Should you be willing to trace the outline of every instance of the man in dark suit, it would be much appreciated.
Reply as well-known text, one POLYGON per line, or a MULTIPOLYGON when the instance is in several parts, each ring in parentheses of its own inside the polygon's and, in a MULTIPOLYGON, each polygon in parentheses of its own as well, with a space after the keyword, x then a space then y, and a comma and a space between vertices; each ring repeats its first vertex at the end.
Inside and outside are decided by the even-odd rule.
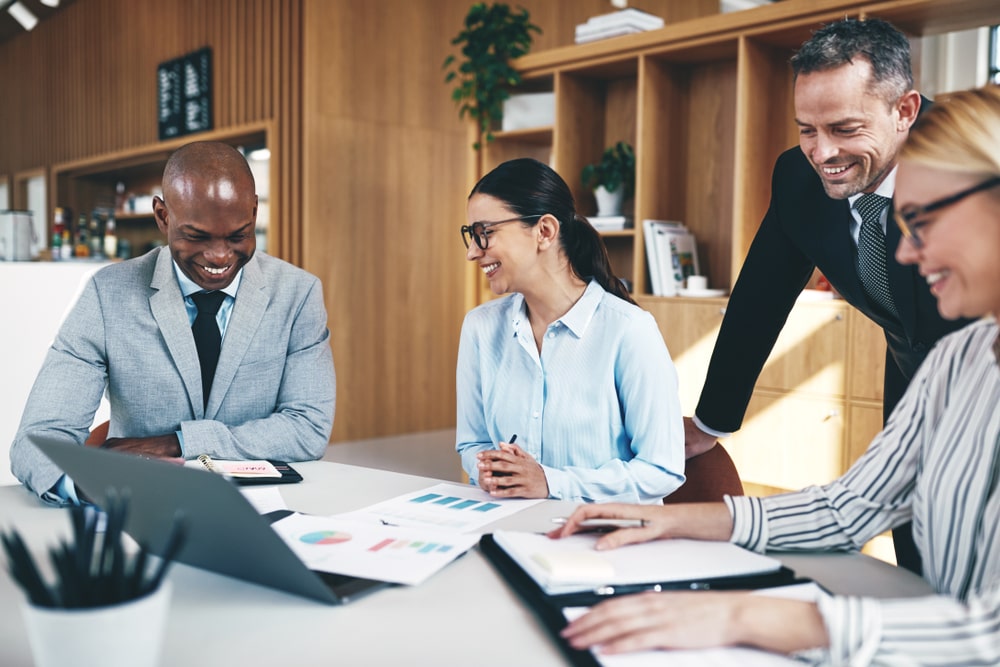
MULTIPOLYGON (((967 322, 942 320, 924 278, 911 266, 898 265, 893 255, 901 233, 892 221, 891 199, 895 181, 896 156, 921 108, 929 103, 913 87, 908 41, 885 21, 848 19, 822 27, 793 58, 795 119, 800 133, 799 146, 780 155, 773 172, 770 206, 753 241, 729 301, 694 418, 685 421, 687 457, 710 449, 718 438, 739 430, 757 378, 800 292, 817 267, 847 301, 884 329, 887 344, 883 417, 889 416, 928 351, 938 339, 967 322)), ((893 531, 898 564, 919 572, 920 561, 907 526, 893 531)))

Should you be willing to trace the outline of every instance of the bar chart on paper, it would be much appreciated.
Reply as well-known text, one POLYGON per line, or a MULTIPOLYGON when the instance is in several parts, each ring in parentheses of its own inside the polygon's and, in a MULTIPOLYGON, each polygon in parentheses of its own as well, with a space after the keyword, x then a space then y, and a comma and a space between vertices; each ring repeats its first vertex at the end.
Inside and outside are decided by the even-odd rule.
POLYGON ((442 483, 419 491, 403 495, 341 516, 388 525, 409 526, 420 526, 462 532, 476 531, 484 526, 542 501, 535 499, 494 499, 479 488, 442 483))
POLYGON ((340 517, 320 517, 294 514, 272 525, 277 532, 310 569, 406 584, 418 584, 472 546, 476 541, 476 536, 424 528, 404 528, 358 522, 340 517))

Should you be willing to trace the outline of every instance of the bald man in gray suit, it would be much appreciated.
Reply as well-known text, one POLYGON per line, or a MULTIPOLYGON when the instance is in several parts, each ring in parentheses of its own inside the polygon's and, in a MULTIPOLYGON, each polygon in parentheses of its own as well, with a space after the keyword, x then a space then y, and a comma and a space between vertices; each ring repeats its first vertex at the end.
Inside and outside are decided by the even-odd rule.
POLYGON ((328 443, 334 417, 335 377, 321 283, 316 277, 279 259, 255 253, 256 197, 254 179, 243 156, 226 143, 200 142, 179 148, 169 159, 163 176, 163 197, 154 197, 154 216, 168 243, 138 258, 103 268, 90 279, 59 331, 33 387, 10 453, 12 474, 44 499, 61 503, 79 501, 74 485, 27 438, 36 434, 84 442, 103 393, 107 392, 111 410, 109 437, 103 447, 150 457, 191 458, 204 454, 225 459, 277 459, 297 461, 321 458, 328 443), (193 333, 201 294, 214 294, 219 305, 215 320, 221 339, 214 373, 207 368, 193 333))

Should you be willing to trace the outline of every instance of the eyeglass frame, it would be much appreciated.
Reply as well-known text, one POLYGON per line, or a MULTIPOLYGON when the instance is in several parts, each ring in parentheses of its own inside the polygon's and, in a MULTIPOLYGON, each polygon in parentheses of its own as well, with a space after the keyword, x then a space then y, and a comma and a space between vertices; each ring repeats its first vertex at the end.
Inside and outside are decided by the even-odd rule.
POLYGON ((498 221, 478 221, 474 222, 470 225, 463 225, 460 230, 466 249, 470 247, 468 237, 471 236, 477 247, 481 250, 485 251, 489 245, 488 237, 485 233, 488 228, 502 224, 518 221, 523 221, 541 217, 545 214, 533 214, 535 215, 520 216, 498 221), (480 231, 475 231, 478 225, 480 231))
POLYGON ((923 242, 919 235, 920 229, 927 225, 931 221, 917 219, 954 204, 976 193, 987 190, 1000 185, 1000 176, 995 176, 959 192, 934 201, 922 206, 910 206, 903 210, 895 211, 894 218, 903 236, 907 239, 918 249, 923 248, 923 242))

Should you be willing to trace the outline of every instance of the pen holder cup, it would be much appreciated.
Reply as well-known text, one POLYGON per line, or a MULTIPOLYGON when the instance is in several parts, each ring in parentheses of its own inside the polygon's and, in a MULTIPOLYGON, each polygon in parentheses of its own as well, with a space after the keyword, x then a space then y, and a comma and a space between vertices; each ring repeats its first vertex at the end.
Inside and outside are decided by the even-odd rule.
POLYGON ((36 607, 24 601, 23 614, 36 667, 66 667, 70 665, 99 665, 103 667, 154 667, 159 664, 171 595, 171 584, 164 581, 156 591, 135 600, 103 607, 69 609, 36 607))

